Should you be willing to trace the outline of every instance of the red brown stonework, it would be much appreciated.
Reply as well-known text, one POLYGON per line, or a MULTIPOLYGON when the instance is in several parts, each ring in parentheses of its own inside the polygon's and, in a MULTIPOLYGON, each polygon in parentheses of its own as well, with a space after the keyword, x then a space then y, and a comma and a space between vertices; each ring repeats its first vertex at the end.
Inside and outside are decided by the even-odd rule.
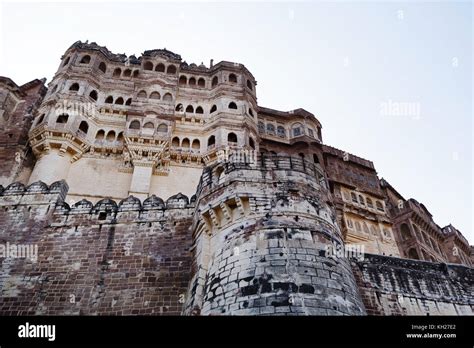
POLYGON ((398 315, 439 314, 460 315, 473 314, 473 248, 455 226, 438 227, 426 206, 412 198, 406 199, 384 179, 379 179, 373 162, 324 144, 321 123, 313 114, 303 109, 281 111, 257 105, 256 79, 242 63, 221 62, 211 66, 188 64, 178 54, 162 49, 146 51, 139 57, 111 53, 106 47, 78 41, 67 49, 47 91, 43 80, 34 80, 20 87, 7 77, 0 78, 0 249, 37 246, 37 260, 12 254, 0 255, 0 315, 398 315), (361 257, 331 254, 331 247, 347 250, 350 246, 363 248, 361 257))

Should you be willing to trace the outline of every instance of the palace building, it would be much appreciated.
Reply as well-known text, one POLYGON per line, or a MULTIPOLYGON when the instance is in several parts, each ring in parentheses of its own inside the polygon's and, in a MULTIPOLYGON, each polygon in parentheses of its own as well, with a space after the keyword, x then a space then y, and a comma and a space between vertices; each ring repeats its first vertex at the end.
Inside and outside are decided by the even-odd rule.
POLYGON ((59 63, 58 70, 46 88, 44 78, 19 86, 7 77, 0 78, 0 160, 0 244, 37 244, 38 259, 0 257, 0 315, 66 314, 235 315, 352 315, 473 314, 473 248, 455 226, 438 227, 428 209, 416 199, 403 197, 386 179, 379 178, 373 162, 323 143, 322 125, 315 115, 303 109, 281 111, 257 105, 257 80, 243 64, 223 61, 209 66, 186 63, 179 55, 165 49, 146 50, 140 57, 115 54, 95 43, 77 42, 67 49, 59 63), (329 245, 361 247, 364 259, 331 256, 329 245), (76 301, 65 300, 72 294, 76 301))

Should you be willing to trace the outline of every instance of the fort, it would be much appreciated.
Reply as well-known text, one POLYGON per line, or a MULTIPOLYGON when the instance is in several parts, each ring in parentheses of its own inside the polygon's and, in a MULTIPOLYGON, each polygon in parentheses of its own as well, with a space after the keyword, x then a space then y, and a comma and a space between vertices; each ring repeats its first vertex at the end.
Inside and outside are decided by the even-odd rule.
POLYGON ((322 126, 314 114, 302 109, 281 112, 257 104, 257 81, 243 64, 223 61, 209 66, 185 63, 179 55, 165 49, 147 50, 140 57, 115 54, 95 43, 77 42, 66 50, 50 83, 37 79, 20 86, 7 77, 0 77, 0 245, 36 245, 37 258, 0 257, 0 315, 473 315, 474 303, 474 249, 455 226, 438 227, 428 209, 417 200, 404 198, 386 179, 379 178, 372 162, 323 143, 322 126), (330 251, 350 249, 365 251, 360 258, 330 251))

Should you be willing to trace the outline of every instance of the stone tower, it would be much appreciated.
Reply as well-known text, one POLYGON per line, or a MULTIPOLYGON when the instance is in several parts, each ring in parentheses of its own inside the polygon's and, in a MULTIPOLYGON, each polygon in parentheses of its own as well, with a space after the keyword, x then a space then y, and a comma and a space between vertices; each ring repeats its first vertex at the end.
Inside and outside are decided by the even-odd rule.
POLYGON ((336 223, 335 212, 330 202, 326 178, 319 165, 297 158, 268 155, 259 156, 255 164, 252 158, 231 155, 228 161, 208 167, 203 174, 197 193, 196 209, 192 228, 195 247, 193 273, 188 296, 187 313, 257 315, 269 314, 344 315, 361 315, 365 313, 347 258, 330 257, 328 246, 343 245, 342 235, 336 223))

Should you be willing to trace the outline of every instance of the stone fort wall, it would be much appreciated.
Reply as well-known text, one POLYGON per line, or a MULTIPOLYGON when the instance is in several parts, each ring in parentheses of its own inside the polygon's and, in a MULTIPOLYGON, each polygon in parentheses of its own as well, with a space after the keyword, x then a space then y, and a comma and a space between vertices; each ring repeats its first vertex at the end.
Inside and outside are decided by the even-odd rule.
POLYGON ((317 168, 296 160, 269 158, 260 163, 258 168, 242 164, 227 163, 207 168, 203 174, 197 195, 191 198, 178 194, 164 201, 154 195, 142 202, 132 196, 117 203, 106 198, 95 204, 82 200, 70 207, 65 201, 68 188, 66 182, 56 182, 49 186, 39 182, 26 187, 18 182, 0 190, 0 245, 38 245, 37 262, 22 258, 2 258, 0 278, 0 314, 5 315, 259 315, 473 315, 473 269, 458 265, 434 263, 368 254, 361 260, 331 257, 327 252, 327 243, 343 243, 333 209, 326 199, 325 181, 314 172, 317 168))
POLYGON ((139 57, 116 54, 95 43, 77 42, 67 49, 48 89, 43 78, 19 86, 7 77, 0 77, 0 195, 0 314, 58 314, 313 315, 472 314, 472 283, 473 247, 455 226, 438 226, 426 206, 412 198, 406 199, 384 179, 379 178, 373 162, 322 143, 322 125, 313 114, 303 109, 281 111, 257 105, 256 79, 243 64, 223 61, 209 66, 185 63, 178 54, 162 49, 146 51, 139 57), (365 258, 360 260, 331 255, 328 248, 349 246, 365 248, 365 258), (4 253, 11 246, 37 246, 37 261, 4 253))
POLYGON ((362 262, 352 262, 352 266, 365 307, 369 315, 473 315, 474 303, 474 274, 473 269, 462 265, 438 263, 366 254, 362 262))
POLYGON ((0 244, 38 245, 37 262, 24 258, 2 258, 0 278, 0 314, 5 315, 94 315, 98 314, 121 315, 139 315, 180 314, 189 279, 191 237, 188 229, 192 215, 187 197, 181 197, 164 202, 153 196, 142 203, 131 196, 118 204, 110 200, 104 200, 94 205, 84 199, 70 208, 64 201, 68 188, 66 182, 57 182, 48 187, 42 183, 34 183, 26 189, 20 184, 14 184, 7 187, 0 196, 0 244))

